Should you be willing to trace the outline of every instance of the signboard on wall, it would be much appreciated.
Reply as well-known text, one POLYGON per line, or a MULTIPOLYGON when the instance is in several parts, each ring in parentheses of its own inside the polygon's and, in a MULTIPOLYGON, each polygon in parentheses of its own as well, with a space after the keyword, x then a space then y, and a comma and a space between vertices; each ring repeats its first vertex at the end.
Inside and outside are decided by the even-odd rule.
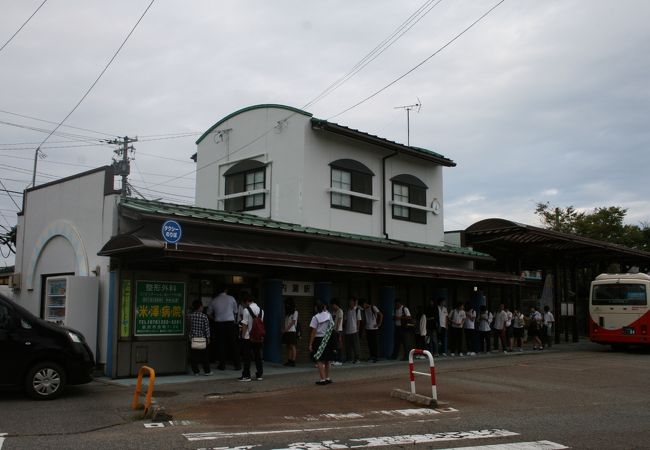
POLYGON ((184 282, 158 281, 145 281, 137 280, 136 284, 135 307, 135 336, 144 336, 184 335, 185 286, 184 282))
POLYGON ((131 299, 131 280, 122 280, 121 300, 120 311, 120 337, 125 338, 129 337, 130 329, 130 315, 131 307, 130 309, 131 299))
POLYGON ((294 296, 298 297, 303 296, 310 297, 314 296, 313 287, 313 283, 309 282, 297 281, 283 281, 283 296, 294 296))

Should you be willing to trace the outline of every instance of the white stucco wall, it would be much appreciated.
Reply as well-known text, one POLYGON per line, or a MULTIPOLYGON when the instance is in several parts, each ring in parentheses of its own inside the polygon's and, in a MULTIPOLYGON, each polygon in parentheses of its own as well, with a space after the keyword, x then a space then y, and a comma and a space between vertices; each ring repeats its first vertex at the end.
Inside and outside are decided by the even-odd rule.
POLYGON ((199 143, 197 153, 196 206, 223 210, 223 202, 218 202, 218 197, 224 195, 224 171, 243 159, 252 158, 268 164, 266 173, 268 194, 265 208, 247 212, 260 216, 307 226, 370 236, 383 237, 382 201, 386 201, 386 230, 388 238, 443 246, 443 207, 437 215, 427 211, 427 225, 392 219, 390 202, 392 195, 391 177, 401 174, 415 175, 428 186, 426 206, 430 207, 434 198, 443 206, 443 191, 442 166, 417 158, 399 155, 386 159, 386 198, 382 199, 382 159, 393 151, 311 128, 310 117, 284 109, 269 107, 244 111, 224 121, 199 143), (354 159, 366 165, 375 175, 373 179, 373 214, 369 215, 330 207, 330 163, 339 159, 354 159))
POLYGON ((20 290, 15 291, 15 300, 36 315, 41 316, 42 275, 69 273, 78 276, 95 276, 98 268, 100 281, 98 343, 92 345, 97 361, 106 363, 108 304, 108 278, 109 258, 97 256, 97 253, 116 231, 116 207, 119 196, 115 194, 104 196, 104 171, 99 171, 27 191, 24 201, 24 211, 18 222, 16 265, 16 273, 20 274, 20 290))

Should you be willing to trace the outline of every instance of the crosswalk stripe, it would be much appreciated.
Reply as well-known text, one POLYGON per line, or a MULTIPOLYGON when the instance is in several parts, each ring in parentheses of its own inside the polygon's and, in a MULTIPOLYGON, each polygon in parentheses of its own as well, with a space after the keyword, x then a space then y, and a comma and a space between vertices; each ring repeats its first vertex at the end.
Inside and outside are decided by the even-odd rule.
MULTIPOLYGON (((472 439, 479 439, 517 436, 520 434, 502 429, 488 429, 486 430, 459 431, 407 435, 352 438, 345 441, 339 440, 331 440, 319 442, 299 442, 290 444, 286 447, 279 448, 273 450, 284 450, 288 449, 297 450, 322 450, 359 448, 383 446, 412 445, 417 444, 450 441, 458 441, 472 439)), ((206 440, 244 436, 263 435, 286 433, 322 431, 328 431, 332 428, 319 428, 317 429, 291 430, 238 433, 188 433, 183 435, 190 441, 206 440)), ((238 447, 217 447, 221 450, 231 450, 251 447, 245 445, 238 447)))
POLYGON ((551 441, 543 440, 541 441, 521 442, 502 444, 466 447, 459 447, 444 449, 441 450, 551 450, 568 449, 569 447, 551 441))

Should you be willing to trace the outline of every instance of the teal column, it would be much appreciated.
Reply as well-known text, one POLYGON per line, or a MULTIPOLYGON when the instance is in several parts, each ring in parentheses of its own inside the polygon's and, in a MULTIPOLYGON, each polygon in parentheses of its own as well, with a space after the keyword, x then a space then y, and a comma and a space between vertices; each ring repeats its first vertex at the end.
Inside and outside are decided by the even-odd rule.
POLYGON ((284 316, 284 308, 282 292, 282 281, 275 279, 269 279, 264 281, 264 320, 266 331, 266 335, 264 341, 264 359, 270 362, 278 363, 282 363, 282 344, 281 339, 284 316))
POLYGON ((314 294, 316 299, 319 299, 326 304, 329 305, 331 300, 331 282, 316 282, 314 285, 314 294))
POLYGON ((382 286, 379 291, 379 296, 378 307, 385 317, 381 328, 379 331, 379 357, 390 358, 393 351, 395 327, 393 318, 393 314, 395 307, 395 288, 392 286, 382 286))

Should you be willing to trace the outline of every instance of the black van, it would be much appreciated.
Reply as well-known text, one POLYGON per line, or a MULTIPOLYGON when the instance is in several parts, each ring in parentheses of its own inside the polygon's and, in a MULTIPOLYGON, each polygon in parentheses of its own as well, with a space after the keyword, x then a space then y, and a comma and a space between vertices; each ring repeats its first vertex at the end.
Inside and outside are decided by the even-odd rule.
POLYGON ((77 331, 42 320, 8 298, 0 294, 0 386, 22 386, 31 397, 37 399, 53 399, 59 396, 67 384, 83 384, 91 381, 94 364, 94 357, 83 336, 77 331))

